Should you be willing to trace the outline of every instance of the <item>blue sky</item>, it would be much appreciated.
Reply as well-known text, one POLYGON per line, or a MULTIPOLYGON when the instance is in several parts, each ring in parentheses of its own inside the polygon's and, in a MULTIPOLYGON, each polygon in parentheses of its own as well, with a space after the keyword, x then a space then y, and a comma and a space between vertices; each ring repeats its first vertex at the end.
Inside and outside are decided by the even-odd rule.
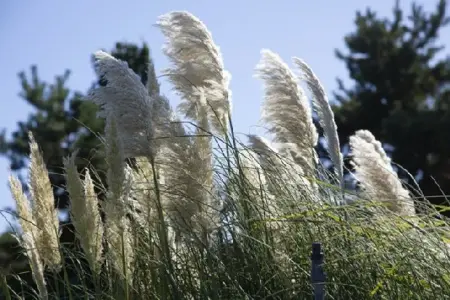
MULTIPOLYGON (((125 1, 109 0, 43 1, 2 1, 0 5, 0 81, 2 85, 2 108, 0 112, 0 128, 7 128, 9 133, 16 128, 17 121, 26 119, 31 110, 18 95, 20 88, 17 72, 29 69, 30 65, 37 64, 41 79, 52 82, 55 75, 63 73, 66 68, 73 71, 68 84, 72 89, 85 92, 94 79, 90 58, 91 53, 101 48, 110 50, 118 40, 139 43, 146 41, 151 47, 157 70, 167 67, 167 60, 163 55, 161 49, 163 37, 154 25, 159 15, 175 10, 187 10, 199 17, 208 27, 223 54, 225 66, 232 74, 231 87, 233 94, 233 118, 236 129, 241 133, 261 133, 257 127, 262 97, 262 84, 252 76, 262 48, 268 48, 280 54, 283 59, 289 63, 292 56, 297 56, 305 60, 314 70, 329 93, 336 90, 336 76, 349 82, 345 65, 334 57, 334 48, 344 49, 343 37, 355 29, 354 21, 356 10, 364 10, 369 6, 383 16, 390 17, 394 0, 316 0, 241 1, 233 0, 222 1, 190 0, 153 1, 133 0, 125 1)), ((0 208, 14 205, 7 186, 8 161, 0 157, 0 208)), ((421 0, 427 10, 433 9, 438 0, 421 0)), ((450 31, 447 27, 441 34, 441 41, 450 43, 450 31)), ((162 82, 164 94, 174 100, 169 84, 162 82)), ((403 0, 401 4, 408 12, 411 2, 403 0)), ((7 224, 0 215, 0 229, 4 229, 7 224)))

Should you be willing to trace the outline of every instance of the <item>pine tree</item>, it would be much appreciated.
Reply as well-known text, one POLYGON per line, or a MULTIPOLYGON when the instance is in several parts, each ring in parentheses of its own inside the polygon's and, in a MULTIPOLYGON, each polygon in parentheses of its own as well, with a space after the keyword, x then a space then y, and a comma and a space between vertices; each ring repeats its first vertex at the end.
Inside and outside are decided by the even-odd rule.
MULTIPOLYGON (((427 196, 450 194, 450 134, 447 129, 450 128, 450 113, 449 108, 450 92, 448 88, 450 81, 450 57, 439 60, 437 56, 444 48, 438 44, 439 30, 449 23, 449 19, 446 15, 446 0, 440 0, 434 13, 426 13, 420 5, 412 4, 411 14, 406 21, 397 2, 394 8, 392 20, 382 19, 369 9, 363 14, 358 12, 356 18, 356 31, 345 37, 348 54, 336 50, 336 56, 346 64, 350 77, 355 84, 349 89, 339 79, 339 92, 334 95, 340 104, 334 107, 341 143, 345 147, 349 136, 359 129, 368 129, 384 143, 394 162, 406 169, 419 181, 422 192, 427 196)), ((399 169, 400 176, 412 185, 412 180, 404 170, 399 169)), ((439 204, 443 201, 431 197, 428 199, 439 204)))

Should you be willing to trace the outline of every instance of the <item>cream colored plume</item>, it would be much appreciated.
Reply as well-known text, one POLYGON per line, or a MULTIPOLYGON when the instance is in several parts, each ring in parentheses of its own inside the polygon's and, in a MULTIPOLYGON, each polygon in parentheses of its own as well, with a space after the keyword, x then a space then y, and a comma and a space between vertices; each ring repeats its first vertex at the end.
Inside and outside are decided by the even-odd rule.
POLYGON ((67 190, 69 194, 71 202, 70 211, 71 219, 84 252, 92 270, 97 273, 100 272, 100 268, 102 261, 102 253, 103 249, 102 245, 103 237, 103 224, 100 216, 98 199, 94 189, 94 184, 89 173, 88 169, 86 169, 84 182, 80 179, 75 162, 76 152, 70 157, 65 159, 64 163, 66 174, 67 190))
MULTIPOLYGON (((133 199, 132 205, 134 209, 133 212, 133 217, 142 230, 148 234, 157 228, 155 226, 158 222, 157 205, 158 207, 158 198, 156 194, 153 169, 150 161, 147 158, 141 157, 136 159, 135 166, 132 170, 133 184, 131 187, 131 199, 133 199)), ((161 178, 161 174, 156 174, 156 178, 161 189, 162 182, 161 178)), ((164 191, 160 191, 161 198, 165 199, 164 191)), ((165 150, 165 144, 160 148, 165 150)), ((161 159, 157 159, 161 162, 161 159)))
POLYGON ((11 175, 9 179, 12 195, 15 200, 20 223, 23 231, 21 239, 20 239, 29 260, 33 278, 37 286, 40 299, 48 299, 48 293, 44 276, 44 268, 47 266, 54 271, 59 271, 61 264, 61 259, 59 247, 59 222, 54 204, 53 191, 48 177, 48 173, 38 146, 31 132, 29 133, 30 147, 29 187, 33 202, 32 206, 23 192, 21 182, 16 178, 11 175))
POLYGON ((128 207, 131 202, 131 193, 134 182, 132 171, 125 163, 122 141, 119 137, 115 119, 111 119, 106 128, 106 161, 108 165, 107 178, 108 187, 107 198, 102 207, 105 214, 105 222, 104 229, 106 241, 108 242, 108 259, 122 276, 131 284, 132 280, 132 267, 134 259, 133 241, 130 223, 127 217, 128 207))
POLYGON ((239 157, 240 167, 245 178, 249 189, 253 192, 257 194, 261 194, 261 192, 265 192, 266 184, 267 184, 263 168, 260 163, 259 157, 253 150, 249 149, 244 149, 239 151, 239 157))
POLYGON ((246 194, 248 195, 251 206, 257 215, 253 216, 257 218, 267 219, 274 218, 276 210, 276 200, 272 192, 271 185, 271 178, 266 179, 266 174, 271 175, 268 170, 264 168, 264 158, 251 149, 244 149, 239 152, 240 169, 242 174, 245 179, 245 186, 246 194))
POLYGON ((54 199, 52 186, 49 179, 47 169, 38 146, 31 132, 29 133, 30 145, 29 186, 31 197, 33 201, 33 218, 37 228, 40 232, 36 240, 36 246, 45 265, 54 270, 59 270, 61 263, 61 258, 59 246, 59 221, 54 199))
POLYGON ((38 291, 39 295, 39 299, 46 300, 48 299, 48 292, 44 275, 44 267, 42 263, 42 259, 40 255, 39 250, 32 235, 28 232, 24 232, 22 238, 27 256, 29 258, 32 276, 36 284, 38 291))
POLYGON ((100 86, 92 90, 88 96, 87 99, 96 103, 100 108, 98 116, 106 119, 107 127, 113 118, 117 124, 121 124, 117 128, 119 138, 123 147, 124 157, 153 156, 155 151, 153 145, 154 133, 153 120, 154 114, 153 105, 153 101, 148 92, 147 88, 142 83, 140 77, 133 70, 129 68, 126 62, 118 60, 106 52, 98 51, 94 55, 96 60, 95 64, 97 75, 107 80, 106 86, 100 86))
POLYGON ((108 243, 108 259, 119 273, 122 276, 131 284, 133 279, 132 276, 133 270, 132 266, 135 258, 135 254, 133 246, 133 235, 130 221, 127 217, 126 212, 127 212, 126 207, 130 202, 131 192, 134 180, 130 167, 126 167, 124 171, 124 176, 125 180, 122 184, 122 189, 120 199, 113 199, 111 198, 104 202, 103 208, 105 213, 105 236, 108 243))
POLYGON ((407 216, 415 215, 414 203, 410 196, 408 191, 403 186, 395 171, 392 168, 390 159, 386 154, 380 142, 376 140, 370 131, 366 130, 360 130, 350 137, 350 144, 352 160, 352 164, 355 170, 355 177, 359 182, 364 193, 370 200, 377 201, 384 201, 389 209, 399 214, 407 216))
POLYGON ((282 151, 292 154, 294 158, 304 171, 306 175, 313 176, 317 160, 317 156, 314 149, 318 141, 318 135, 315 127, 313 123, 312 116, 307 97, 301 87, 298 85, 294 74, 278 55, 269 50, 261 50, 262 57, 256 68, 256 75, 264 81, 265 93, 262 114, 262 118, 269 127, 268 131, 274 135, 274 141, 280 143, 282 151))
POLYGON ((199 108, 202 96, 206 101, 208 118, 214 130, 221 134, 225 134, 227 130, 228 119, 231 112, 231 94, 229 87, 230 74, 224 68, 222 57, 219 48, 214 42, 211 34, 206 27, 198 18, 187 12, 180 12, 176 11, 164 15, 159 18, 158 25, 166 39, 164 51, 172 63, 172 67, 166 70, 165 73, 173 84, 175 89, 181 96, 184 101, 179 106, 180 111, 187 117, 196 121, 201 118, 199 108))
MULTIPOLYGON (((163 147, 159 156, 159 161, 161 164, 161 172, 164 179, 161 189, 164 201, 163 204, 175 232, 176 240, 183 236, 194 233, 201 234, 203 238, 215 228, 218 210, 211 195, 213 189, 212 180, 213 176, 211 150, 211 141, 209 136, 188 136, 182 127, 174 126, 171 142, 163 147)), ((203 126, 207 126, 207 119, 203 118, 203 126)), ((197 134, 203 134, 201 130, 197 130, 197 134)))
POLYGON ((269 141, 262 137, 254 135, 248 135, 249 142, 249 146, 253 152, 257 154, 259 158, 259 163, 261 168, 264 172, 265 176, 265 180, 268 186, 268 190, 272 193, 277 193, 276 188, 273 187, 273 182, 275 178, 279 177, 279 169, 283 167, 281 159, 276 148, 271 145, 269 141))
POLYGON ((333 112, 329 103, 328 98, 322 85, 317 77, 312 70, 303 60, 294 57, 293 59, 294 63, 301 71, 300 79, 306 82, 307 85, 313 96, 312 103, 313 103, 313 107, 319 118, 320 124, 324 131, 324 137, 328 146, 328 150, 331 160, 334 165, 335 173, 341 186, 344 184, 343 175, 343 159, 340 150, 340 144, 333 112))
POLYGON ((23 188, 20 180, 13 176, 9 176, 9 183, 12 195, 14 199, 16 204, 16 208, 19 219, 20 224, 23 232, 28 234, 35 239, 38 238, 40 231, 38 230, 33 217, 33 213, 31 205, 27 197, 23 192, 23 188))
POLYGON ((9 180, 12 195, 15 201, 20 224, 23 232, 20 240, 28 258, 29 259, 33 278, 36 283, 38 289, 39 295, 42 299, 47 299, 47 292, 46 283, 44 277, 44 267, 38 250, 36 247, 36 240, 39 240, 40 230, 37 229, 32 213, 32 208, 26 196, 23 192, 22 185, 18 179, 10 175, 9 180))

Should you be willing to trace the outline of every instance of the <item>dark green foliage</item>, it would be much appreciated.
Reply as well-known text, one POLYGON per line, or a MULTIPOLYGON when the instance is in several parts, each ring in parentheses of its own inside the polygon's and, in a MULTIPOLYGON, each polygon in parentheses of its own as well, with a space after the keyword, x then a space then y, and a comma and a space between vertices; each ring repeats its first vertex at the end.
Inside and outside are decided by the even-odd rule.
MULTIPOLYGON (((67 194, 63 191, 64 181, 62 174, 62 158, 68 155, 81 128, 79 119, 87 119, 82 115, 88 111, 81 98, 81 94, 77 92, 73 93, 66 87, 70 72, 66 71, 63 75, 57 76, 53 85, 40 81, 36 65, 31 67, 30 76, 23 72, 19 74, 22 87, 21 97, 36 110, 29 116, 27 122, 18 122, 18 129, 12 133, 12 139, 3 142, 3 154, 7 156, 11 163, 10 167, 14 172, 26 168, 29 153, 28 144, 28 131, 32 131, 45 154, 44 159, 49 169, 50 179, 54 189, 55 198, 60 208, 67 206, 67 194)), ((96 125, 95 120, 86 125, 96 125)))
MULTIPOLYGON (((345 63, 349 71, 349 76, 355 82, 351 88, 346 88, 340 80, 339 92, 335 95, 340 105, 335 107, 335 112, 341 144, 346 146, 349 136, 359 129, 369 129, 378 139, 393 147, 388 148, 394 162, 400 165, 420 180, 420 186, 425 196, 442 195, 442 191, 450 194, 450 135, 448 131, 450 124, 449 98, 450 68, 450 58, 440 59, 436 56, 444 48, 437 43, 439 30, 449 22, 446 12, 446 0, 441 0, 433 13, 425 13, 420 5, 412 4, 412 14, 406 20, 397 3, 394 9, 393 20, 382 19, 369 9, 363 14, 358 12, 355 22, 357 29, 345 37, 348 53, 336 51, 337 57, 345 63), (441 190, 431 177, 433 175, 441 190)), ((411 183, 406 173, 400 170, 400 175, 411 183)))

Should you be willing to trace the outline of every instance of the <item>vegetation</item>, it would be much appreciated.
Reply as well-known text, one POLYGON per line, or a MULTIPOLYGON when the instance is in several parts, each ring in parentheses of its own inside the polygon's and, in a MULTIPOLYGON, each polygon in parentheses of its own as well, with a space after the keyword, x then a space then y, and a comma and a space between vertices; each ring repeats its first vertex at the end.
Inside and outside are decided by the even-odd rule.
POLYGON ((435 12, 428 13, 420 6, 413 2, 410 15, 406 17, 404 12, 399 7, 399 0, 394 8, 392 20, 381 18, 370 9, 363 13, 358 12, 355 22, 356 30, 345 37, 347 51, 336 51, 337 57, 344 62, 354 83, 349 89, 340 81, 340 87, 334 98, 340 103, 334 107, 340 140, 344 146, 348 143, 350 135, 356 130, 363 128, 369 130, 388 146, 389 154, 393 161, 407 170, 410 174, 400 169, 398 175, 416 190, 415 180, 419 183, 421 192, 414 192, 416 197, 421 197, 424 193, 432 203, 442 205, 447 203, 442 195, 450 194, 449 159, 450 147, 448 132, 441 129, 450 127, 449 109, 450 57, 443 55, 443 46, 439 44, 439 34, 441 29, 448 24, 450 20, 446 12, 447 1, 439 0, 435 12))
MULTIPOLYGON (((44 161, 49 173, 49 179, 52 186, 56 207, 62 211, 67 211, 69 204, 66 180, 63 169, 64 157, 77 150, 77 165, 79 172, 88 167, 95 170, 95 174, 105 187, 106 185, 105 175, 106 169, 103 145, 99 137, 104 130, 104 120, 96 117, 97 108, 94 103, 83 100, 84 95, 77 91, 70 91, 67 85, 71 74, 68 70, 61 76, 57 76, 54 83, 50 84, 39 79, 38 71, 36 66, 32 66, 30 75, 20 71, 19 78, 23 89, 20 96, 37 111, 31 114, 26 122, 19 122, 17 131, 13 132, 11 139, 6 139, 6 135, 0 136, 0 152, 9 158, 11 170, 18 173, 22 185, 27 192, 26 178, 20 176, 26 168, 29 160, 28 132, 33 132, 34 138, 41 148, 44 161)), ((120 59, 127 61, 130 67, 146 81, 153 83, 155 91, 159 91, 159 86, 154 73, 149 66, 153 66, 148 47, 145 43, 141 47, 131 44, 122 42, 116 44, 110 53, 120 59)), ((10 237, 15 229, 11 227, 0 242, 0 264, 14 274, 21 274, 23 281, 24 262, 21 248, 16 239, 10 237)), ((65 245, 73 244, 75 237, 70 218, 62 222, 61 227, 60 242, 65 245)), ((20 289, 20 282, 12 279, 9 284, 20 289)), ((96 188, 99 198, 104 199, 101 189, 96 188)), ((97 83, 92 85, 95 86, 101 83, 100 77, 97 83)), ((16 215, 14 211, 10 210, 11 214, 16 215)))
MULTIPOLYGON (((384 27, 383 36, 393 36, 391 51, 379 56, 371 52, 361 59, 351 55, 346 58, 358 84, 354 91, 344 90, 348 97, 339 108, 332 109, 318 78, 303 60, 292 58, 297 77, 275 52, 263 50, 255 72, 265 86, 262 121, 267 125, 269 141, 262 137, 249 136, 247 141, 237 140, 233 130, 229 78, 220 53, 205 25, 190 13, 175 12, 162 16, 157 24, 167 39, 164 50, 172 66, 163 72, 182 99, 176 114, 160 91, 147 47, 118 44, 112 54, 101 51, 95 52, 93 61, 99 79, 88 95, 75 94, 68 111, 65 105, 70 93, 63 85, 68 76, 60 77, 47 94, 45 84, 39 82, 36 70, 31 84, 22 76, 26 98, 41 111, 24 124, 3 147, 18 171, 30 162, 28 184, 16 177, 9 178, 23 234, 17 236, 29 262, 24 274, 12 272, 2 265, 3 293, 4 298, 57 299, 301 299, 311 296, 309 270, 312 241, 321 241, 326 252, 327 294, 332 299, 446 299, 450 293, 449 282, 447 220, 418 189, 411 189, 401 181, 406 173, 397 173, 381 144, 374 136, 383 135, 388 118, 355 128, 360 123, 347 120, 371 105, 389 113, 410 113, 445 117, 446 105, 424 107, 425 96, 435 96, 435 104, 445 101, 444 85, 448 66, 442 61, 429 71, 428 64, 436 50, 431 45, 445 21, 445 1, 441 1, 436 14, 427 19, 418 7, 413 10, 416 32, 429 32, 428 39, 400 25, 401 11, 395 10, 396 23, 376 22, 373 13, 358 17, 359 37, 347 38, 353 52, 372 51, 377 39, 373 33, 384 27), (401 84, 386 77, 370 85, 368 64, 377 66, 377 58, 400 64, 396 69, 406 79, 438 74, 424 93, 402 94, 401 84), (347 189, 341 144, 350 148, 349 166, 358 184, 358 190, 347 189), (71 226, 60 227, 57 217, 58 208, 67 208, 68 202, 71 226), (378 104, 385 82, 395 83, 398 89, 378 104), (411 61, 397 54, 408 49, 418 53, 411 61), (319 158, 330 157, 331 167, 323 167, 319 158), (399 33, 412 37, 399 47, 399 33), (76 240, 60 236, 61 231, 76 234, 76 240), (414 96, 415 104, 407 105, 406 95, 414 96), (349 137, 342 139, 341 126, 349 137), (58 144, 57 154, 48 154, 58 144), (427 57, 418 55, 426 47, 427 57), (318 146, 320 136, 327 142, 318 146)), ((388 139, 395 152, 405 146, 388 139)), ((417 165, 413 172, 425 174, 425 165, 417 165)))

